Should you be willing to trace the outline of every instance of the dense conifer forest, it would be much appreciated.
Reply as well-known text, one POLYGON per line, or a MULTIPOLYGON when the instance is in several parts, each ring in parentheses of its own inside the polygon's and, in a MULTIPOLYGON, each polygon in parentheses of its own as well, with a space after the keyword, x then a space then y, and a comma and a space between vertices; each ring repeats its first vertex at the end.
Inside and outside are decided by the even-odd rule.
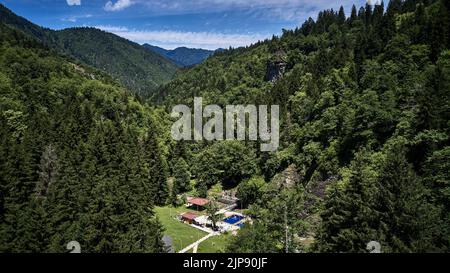
POLYGON ((0 252, 64 252, 66 244, 76 237, 88 252, 162 252, 161 227, 153 213, 152 205, 164 202, 166 194, 166 163, 157 139, 158 131, 151 108, 138 102, 130 93, 116 84, 108 77, 90 68, 76 65, 69 59, 61 57, 47 47, 17 31, 2 24, 0 28, 0 89, 1 93, 0 138, 0 252))

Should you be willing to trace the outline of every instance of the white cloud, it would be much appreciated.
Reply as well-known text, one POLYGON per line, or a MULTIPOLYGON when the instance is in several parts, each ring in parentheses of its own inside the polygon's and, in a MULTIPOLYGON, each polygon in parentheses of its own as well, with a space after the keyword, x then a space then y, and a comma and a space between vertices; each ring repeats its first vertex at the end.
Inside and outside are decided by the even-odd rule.
POLYGON ((168 49, 172 49, 180 46, 184 46, 192 48, 217 49, 218 48, 238 47, 248 45, 269 37, 259 34, 230 34, 214 32, 193 32, 171 31, 151 31, 131 30, 125 27, 107 26, 97 26, 97 28, 110 32, 122 37, 141 44, 146 43, 159 46, 168 49))
POLYGON ((130 0, 119 0, 114 3, 111 1, 109 1, 105 4, 104 9, 107 11, 119 11, 129 7, 134 4, 136 3, 130 0))
POLYGON ((61 20, 65 22, 70 22, 74 23, 78 21, 80 19, 84 19, 93 17, 92 14, 87 14, 83 15, 76 15, 63 18, 61 20))
POLYGON ((342 5, 349 11, 352 4, 360 5, 364 5, 367 0, 134 0, 141 4, 145 4, 150 11, 160 14, 178 14, 212 12, 234 11, 239 10, 246 10, 253 14, 267 17, 271 16, 291 21, 303 19, 305 15, 317 15, 318 11, 326 9, 337 9, 342 5))
POLYGON ((67 4, 70 6, 75 6, 73 5, 80 6, 81 4, 81 0, 66 0, 67 4))

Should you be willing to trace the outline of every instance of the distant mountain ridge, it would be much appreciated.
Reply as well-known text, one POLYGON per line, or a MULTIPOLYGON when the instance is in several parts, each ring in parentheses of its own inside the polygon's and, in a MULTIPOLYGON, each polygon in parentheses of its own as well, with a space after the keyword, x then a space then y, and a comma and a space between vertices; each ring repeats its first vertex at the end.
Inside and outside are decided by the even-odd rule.
POLYGON ((194 65, 201 63, 210 56, 214 54, 217 51, 202 49, 197 49, 184 47, 180 47, 172 50, 168 50, 160 47, 147 44, 142 45, 151 51, 155 52, 173 61, 177 65, 182 67, 186 67, 194 65))
POLYGON ((57 31, 41 27, 15 14, 0 3, 0 22, 22 31, 53 49, 75 58, 84 63, 106 72, 118 80, 126 87, 135 93, 147 97, 162 84, 166 83, 172 79, 178 68, 173 62, 157 53, 149 50, 138 44, 113 34, 93 28, 71 28, 57 31))

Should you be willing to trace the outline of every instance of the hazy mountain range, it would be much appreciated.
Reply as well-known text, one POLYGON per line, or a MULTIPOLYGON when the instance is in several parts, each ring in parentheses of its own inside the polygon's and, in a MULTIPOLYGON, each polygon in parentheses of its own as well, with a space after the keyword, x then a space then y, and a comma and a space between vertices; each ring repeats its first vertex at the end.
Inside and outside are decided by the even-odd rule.
POLYGON ((168 50, 160 47, 147 44, 145 44, 142 46, 165 57, 173 61, 177 65, 182 67, 186 67, 201 63, 207 58, 212 55, 216 51, 210 50, 200 49, 196 49, 184 47, 180 47, 172 50, 168 50))

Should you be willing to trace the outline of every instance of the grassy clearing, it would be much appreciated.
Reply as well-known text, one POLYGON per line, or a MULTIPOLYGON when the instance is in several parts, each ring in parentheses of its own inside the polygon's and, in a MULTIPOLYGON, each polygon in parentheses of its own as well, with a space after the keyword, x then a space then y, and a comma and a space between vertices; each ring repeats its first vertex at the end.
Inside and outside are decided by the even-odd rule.
POLYGON ((207 235, 207 233, 192 227, 179 221, 175 219, 178 214, 185 212, 190 210, 184 207, 180 207, 176 208, 167 206, 163 207, 155 207, 155 211, 165 229, 164 234, 169 236, 172 238, 175 249, 175 251, 178 251, 189 245, 199 239, 207 235))
MULTIPOLYGON (((177 220, 176 216, 184 212, 190 211, 199 214, 203 214, 191 210, 183 206, 179 207, 163 206, 165 207, 155 207, 155 211, 165 230, 164 234, 169 236, 172 238, 176 253, 177 252, 203 237, 207 235, 207 233, 192 227, 177 220)), ((199 253, 211 253, 224 252, 229 238, 233 235, 227 234, 220 234, 222 235, 212 237, 200 244, 197 251, 199 253)), ((192 253, 190 249, 189 253, 192 253)))
POLYGON ((226 246, 229 240, 232 235, 228 234, 222 234, 218 236, 214 236, 201 243, 198 248, 197 252, 200 253, 216 253, 221 252, 221 253, 225 252, 226 246))

